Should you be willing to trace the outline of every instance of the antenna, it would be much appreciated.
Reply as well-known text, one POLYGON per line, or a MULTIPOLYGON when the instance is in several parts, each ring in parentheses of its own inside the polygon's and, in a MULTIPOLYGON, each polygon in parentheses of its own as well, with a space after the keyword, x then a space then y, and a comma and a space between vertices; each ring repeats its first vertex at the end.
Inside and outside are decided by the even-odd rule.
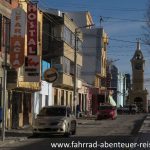
POLYGON ((100 27, 102 27, 102 22, 104 21, 102 16, 100 16, 100 27))

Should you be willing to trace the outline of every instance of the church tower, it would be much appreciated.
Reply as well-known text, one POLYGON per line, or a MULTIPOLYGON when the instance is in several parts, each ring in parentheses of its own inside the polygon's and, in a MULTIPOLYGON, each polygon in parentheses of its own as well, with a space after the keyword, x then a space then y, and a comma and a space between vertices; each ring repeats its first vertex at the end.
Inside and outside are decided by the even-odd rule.
POLYGON ((131 104, 135 104, 137 105, 139 110, 146 112, 148 111, 148 106, 147 95, 148 93, 146 89, 144 89, 144 66, 145 62, 142 52, 140 48, 140 43, 141 42, 137 41, 137 48, 132 59, 131 58, 132 72, 132 85, 131 89, 129 93, 129 103, 131 104))

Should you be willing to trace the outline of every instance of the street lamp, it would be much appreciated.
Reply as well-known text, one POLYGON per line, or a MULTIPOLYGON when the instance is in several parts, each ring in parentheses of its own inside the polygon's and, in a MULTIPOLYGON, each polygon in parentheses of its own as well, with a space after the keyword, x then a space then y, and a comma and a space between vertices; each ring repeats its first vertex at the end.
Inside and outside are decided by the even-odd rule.
POLYGON ((90 24, 92 25, 87 25, 76 28, 75 29, 75 43, 74 58, 74 84, 73 93, 74 107, 74 111, 76 117, 76 107, 77 93, 77 38, 78 30, 84 28, 94 26, 94 24, 90 24))

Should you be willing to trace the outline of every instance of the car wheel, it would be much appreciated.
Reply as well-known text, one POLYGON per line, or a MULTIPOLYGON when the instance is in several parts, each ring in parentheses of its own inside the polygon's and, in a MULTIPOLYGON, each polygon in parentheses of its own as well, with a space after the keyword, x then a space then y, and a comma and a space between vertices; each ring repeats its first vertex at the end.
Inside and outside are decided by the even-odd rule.
POLYGON ((73 123, 75 124, 71 124, 73 125, 72 130, 72 135, 75 135, 76 133, 76 123, 73 123))
POLYGON ((66 132, 64 134, 65 137, 69 137, 71 135, 71 131, 69 125, 67 125, 66 128, 66 132))

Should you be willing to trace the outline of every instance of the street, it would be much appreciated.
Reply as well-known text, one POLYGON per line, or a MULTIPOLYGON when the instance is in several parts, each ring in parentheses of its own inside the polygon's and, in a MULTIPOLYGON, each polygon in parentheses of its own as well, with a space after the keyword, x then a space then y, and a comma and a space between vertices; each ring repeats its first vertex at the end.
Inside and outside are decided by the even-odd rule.
MULTIPOLYGON (((31 150, 35 149, 38 150, 42 149, 43 150, 47 150, 52 148, 51 144, 62 143, 72 143, 74 144, 79 142, 84 143, 90 142, 93 143, 95 142, 102 143, 106 141, 115 143, 116 142, 125 142, 123 143, 133 142, 137 136, 138 131, 140 128, 145 117, 145 114, 138 114, 134 115, 118 115, 118 118, 115 120, 108 119, 104 120, 96 120, 78 119, 77 135, 73 136, 69 137, 71 138, 65 138, 61 136, 44 136, 42 135, 38 137, 34 137, 30 136, 27 138, 13 142, 11 142, 8 144, 2 144, 0 147, 1 150, 27 150, 31 150)), ((61 149, 66 149, 64 145, 63 145, 61 149)), ((77 145, 81 147, 81 144, 77 145)))

